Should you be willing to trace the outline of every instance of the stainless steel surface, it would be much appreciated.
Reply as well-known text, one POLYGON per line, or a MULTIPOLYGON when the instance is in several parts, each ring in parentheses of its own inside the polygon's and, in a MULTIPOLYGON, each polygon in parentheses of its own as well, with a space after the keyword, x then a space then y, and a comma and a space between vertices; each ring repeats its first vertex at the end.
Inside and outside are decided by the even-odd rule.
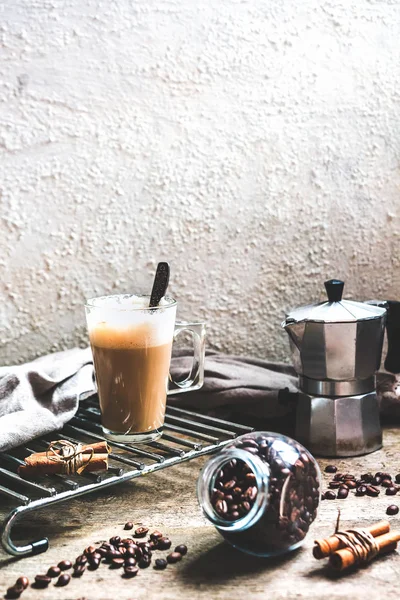
MULTIPOLYGON (((380 365, 384 335, 386 312, 385 307, 364 303, 341 300, 300 307, 288 313, 282 325, 289 335, 293 364, 297 373, 310 379, 348 381, 358 379, 367 379, 374 376, 380 365)), ((328 292, 330 282, 326 282, 328 292)))
POLYGON ((355 396, 368 393, 375 390, 375 375, 366 379, 356 379, 349 381, 321 380, 311 379, 301 375, 299 375, 299 384, 300 390, 307 394, 316 396, 335 397, 355 396))
POLYGON ((311 452, 317 456, 338 457, 345 457, 363 455, 375 451, 382 447, 382 436, 379 417, 379 409, 375 391, 365 395, 337 398, 321 397, 300 393, 297 408, 296 433, 295 437, 300 442, 311 452))
POLYGON ((358 302, 346 300, 341 300, 337 302, 331 302, 327 301, 296 308, 291 311, 287 314, 283 326, 287 323, 291 324, 310 321, 323 323, 356 322, 363 320, 379 319, 387 312, 382 302, 377 306, 376 301, 368 302, 358 302))
MULTIPOLYGON (((30 453, 28 449, 20 447, 0 455, 0 493, 19 505, 6 515, 1 527, 1 543, 6 551, 16 556, 22 556, 45 551, 49 545, 46 538, 20 546, 15 545, 11 538, 12 528, 16 521, 29 512, 52 504, 62 502, 104 488, 216 451, 238 436, 254 430, 252 428, 220 419, 210 417, 174 407, 168 407, 165 421, 164 434, 161 440, 138 447, 119 443, 112 443, 113 452, 109 456, 110 470, 100 474, 84 473, 80 476, 41 476, 40 483, 23 480, 16 472, 22 457, 30 453)), ((60 439, 65 438, 76 442, 89 443, 94 440, 104 439, 101 433, 99 412, 96 401, 86 400, 76 417, 62 430, 33 442, 34 446, 47 446, 50 439, 60 439)))

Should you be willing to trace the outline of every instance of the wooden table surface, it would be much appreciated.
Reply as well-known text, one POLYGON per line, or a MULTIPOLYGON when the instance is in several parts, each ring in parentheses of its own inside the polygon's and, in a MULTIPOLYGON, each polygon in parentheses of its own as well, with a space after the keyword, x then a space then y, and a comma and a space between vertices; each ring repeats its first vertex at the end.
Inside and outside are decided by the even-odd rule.
MULTIPOLYGON (((25 600, 75 600, 82 597, 88 600, 196 599, 269 598, 274 600, 329 599, 350 598, 358 600, 372 598, 398 599, 400 595, 400 555, 396 552, 378 559, 366 568, 338 578, 331 577, 322 561, 314 560, 311 553, 314 538, 328 536, 333 530, 339 505, 342 513, 342 525, 360 526, 386 518, 390 520, 393 528, 400 529, 400 516, 386 517, 386 509, 389 504, 400 504, 400 498, 386 496, 383 488, 378 498, 356 497, 352 491, 346 500, 322 501, 318 516, 301 549, 281 559, 255 559, 235 550, 225 543, 217 532, 203 517, 196 500, 195 484, 199 470, 206 458, 182 464, 80 499, 33 513, 16 528, 15 539, 29 541, 47 535, 51 546, 45 554, 19 559, 11 557, 0 550, 0 595, 20 576, 25 574, 32 581, 36 573, 45 573, 48 567, 66 558, 73 560, 86 546, 114 535, 124 536, 123 525, 129 519, 170 535, 173 544, 186 543, 190 551, 181 563, 168 566, 166 571, 155 571, 152 567, 140 571, 136 579, 124 580, 119 570, 111 570, 104 564, 95 572, 86 571, 81 579, 72 579, 68 587, 58 588, 52 584, 45 590, 27 589, 21 597, 25 600)), ((384 432, 384 449, 367 456, 348 459, 319 461, 322 469, 329 463, 335 463, 341 471, 358 475, 363 472, 385 470, 394 475, 400 471, 400 429, 386 428, 384 432)), ((0 520, 9 505, 1 498, 0 520)), ((329 476, 325 476, 325 490, 329 476)))

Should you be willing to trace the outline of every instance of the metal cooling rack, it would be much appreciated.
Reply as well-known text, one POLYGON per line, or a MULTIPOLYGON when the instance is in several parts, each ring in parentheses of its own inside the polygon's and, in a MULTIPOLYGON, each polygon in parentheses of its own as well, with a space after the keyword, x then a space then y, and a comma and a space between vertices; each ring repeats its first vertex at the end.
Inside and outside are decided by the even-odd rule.
POLYGON ((21 556, 43 552, 47 550, 49 543, 47 537, 21 546, 14 544, 11 539, 11 530, 16 521, 31 511, 68 500, 101 489, 213 452, 222 447, 238 436, 250 432, 252 428, 224 420, 169 406, 167 410, 163 435, 160 441, 135 446, 112 442, 112 451, 109 456, 109 470, 102 473, 84 473, 80 475, 46 475, 32 481, 21 478, 17 472, 25 457, 32 453, 45 450, 52 439, 65 439, 86 444, 103 439, 100 423, 100 415, 97 400, 89 399, 82 406, 75 417, 59 432, 47 435, 37 439, 25 446, 21 446, 6 453, 0 453, 0 494, 11 498, 17 505, 6 516, 1 526, 1 543, 5 550, 12 555, 21 556))

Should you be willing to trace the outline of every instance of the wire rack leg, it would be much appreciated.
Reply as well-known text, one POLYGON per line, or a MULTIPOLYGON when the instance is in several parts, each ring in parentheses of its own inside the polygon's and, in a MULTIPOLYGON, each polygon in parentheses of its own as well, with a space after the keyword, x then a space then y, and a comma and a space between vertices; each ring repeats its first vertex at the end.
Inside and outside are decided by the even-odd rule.
POLYGON ((23 507, 18 507, 7 515, 2 524, 1 529, 1 543, 4 549, 9 553, 15 556, 24 556, 42 553, 48 549, 49 543, 47 538, 40 539, 23 546, 18 546, 13 543, 11 537, 11 530, 17 519, 20 515, 28 511, 23 507))

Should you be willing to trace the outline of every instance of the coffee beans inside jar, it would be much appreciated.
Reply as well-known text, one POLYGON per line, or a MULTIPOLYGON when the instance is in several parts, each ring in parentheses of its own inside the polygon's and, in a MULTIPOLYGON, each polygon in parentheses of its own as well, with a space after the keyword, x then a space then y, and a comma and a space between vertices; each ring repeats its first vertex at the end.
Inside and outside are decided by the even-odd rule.
POLYGON ((296 548, 302 543, 312 522, 316 517, 320 498, 320 485, 321 477, 317 463, 305 448, 295 441, 285 436, 272 433, 256 432, 238 438, 206 464, 198 479, 198 493, 199 501, 207 518, 213 523, 228 542, 240 549, 250 553, 265 556, 280 554, 296 548))

